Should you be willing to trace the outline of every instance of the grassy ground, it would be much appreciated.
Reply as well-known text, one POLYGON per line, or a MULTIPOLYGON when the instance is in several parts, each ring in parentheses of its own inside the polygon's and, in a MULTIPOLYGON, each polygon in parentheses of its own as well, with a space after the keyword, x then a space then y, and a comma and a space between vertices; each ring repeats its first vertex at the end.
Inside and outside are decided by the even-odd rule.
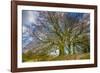
POLYGON ((31 55, 25 55, 24 53, 23 58, 23 62, 31 62, 44 61, 51 61, 64 60, 79 60, 86 59, 90 59, 90 53, 85 53, 83 54, 77 54, 71 55, 57 56, 58 57, 44 55, 33 55, 29 56, 31 55))
POLYGON ((90 59, 90 57, 89 53, 85 53, 83 54, 77 54, 71 55, 59 56, 53 59, 54 60, 75 60, 86 59, 90 59))

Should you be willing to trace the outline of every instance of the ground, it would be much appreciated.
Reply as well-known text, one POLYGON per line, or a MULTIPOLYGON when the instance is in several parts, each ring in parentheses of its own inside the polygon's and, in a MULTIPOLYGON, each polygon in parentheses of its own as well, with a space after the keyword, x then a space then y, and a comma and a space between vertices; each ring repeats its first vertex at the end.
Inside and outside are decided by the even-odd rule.
POLYGON ((88 59, 90 59, 90 53, 86 53, 82 54, 78 54, 68 55, 57 56, 57 57, 45 55, 31 55, 30 58, 28 54, 26 55, 27 54, 23 54, 23 62, 31 62, 44 61, 53 61, 66 60, 80 60, 85 59, 83 60, 88 59))

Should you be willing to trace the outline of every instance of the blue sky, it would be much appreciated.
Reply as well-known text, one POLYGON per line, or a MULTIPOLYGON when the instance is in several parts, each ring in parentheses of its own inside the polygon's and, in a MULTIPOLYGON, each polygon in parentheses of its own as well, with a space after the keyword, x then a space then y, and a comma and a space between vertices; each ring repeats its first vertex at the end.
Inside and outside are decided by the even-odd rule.
MULTIPOLYGON (((22 13, 22 31, 23 35, 22 38, 23 42, 22 40, 23 44, 22 42, 23 46, 24 47, 29 44, 32 40, 33 40, 35 39, 31 36, 30 35, 28 32, 28 30, 31 26, 32 22, 33 23, 37 24, 36 19, 38 15, 39 14, 35 11, 31 11, 23 10, 22 13)), ((35 28, 34 26, 33 30, 35 28)))
POLYGON ((74 18, 77 19, 81 19, 82 18, 84 13, 78 13, 72 12, 68 12, 68 14, 69 16, 74 18))

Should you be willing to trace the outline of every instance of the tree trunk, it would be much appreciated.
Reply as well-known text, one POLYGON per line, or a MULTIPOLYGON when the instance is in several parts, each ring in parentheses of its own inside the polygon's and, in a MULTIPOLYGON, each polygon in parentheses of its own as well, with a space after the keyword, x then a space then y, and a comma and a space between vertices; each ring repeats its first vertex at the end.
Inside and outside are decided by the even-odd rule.
POLYGON ((61 46, 60 49, 60 56, 64 56, 65 54, 64 46, 61 46))

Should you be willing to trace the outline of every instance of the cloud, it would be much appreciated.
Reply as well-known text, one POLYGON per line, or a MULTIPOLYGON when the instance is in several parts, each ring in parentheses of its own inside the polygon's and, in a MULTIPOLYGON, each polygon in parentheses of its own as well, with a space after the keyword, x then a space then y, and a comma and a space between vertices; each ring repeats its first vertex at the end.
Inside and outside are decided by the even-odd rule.
POLYGON ((37 24, 37 21, 36 20, 38 16, 39 15, 37 11, 28 10, 24 10, 23 9, 22 14, 23 25, 27 25, 25 24, 30 25, 31 25, 31 23, 37 24))

